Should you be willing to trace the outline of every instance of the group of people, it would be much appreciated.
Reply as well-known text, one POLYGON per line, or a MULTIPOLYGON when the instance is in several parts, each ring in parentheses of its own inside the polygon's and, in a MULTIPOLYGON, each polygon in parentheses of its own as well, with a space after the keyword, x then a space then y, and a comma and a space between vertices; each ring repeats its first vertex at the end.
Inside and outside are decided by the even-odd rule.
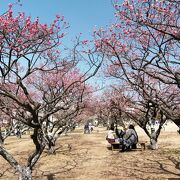
POLYGON ((88 134, 86 133, 90 134, 93 130, 93 127, 91 123, 86 123, 84 126, 84 134, 88 134))
POLYGON ((116 128, 114 128, 114 124, 112 124, 106 138, 107 141, 111 144, 115 142, 119 142, 121 144, 122 150, 123 152, 129 149, 136 149, 138 141, 138 136, 136 131, 133 125, 129 125, 128 129, 124 131, 116 128))

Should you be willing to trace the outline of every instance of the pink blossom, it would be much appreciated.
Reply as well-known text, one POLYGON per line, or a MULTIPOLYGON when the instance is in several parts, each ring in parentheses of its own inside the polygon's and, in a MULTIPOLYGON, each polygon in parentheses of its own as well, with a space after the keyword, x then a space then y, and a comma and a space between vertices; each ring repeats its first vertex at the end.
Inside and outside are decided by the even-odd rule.
POLYGON ((87 44, 88 40, 84 40, 83 39, 82 44, 87 44))
POLYGON ((63 33, 58 37, 60 38, 64 37, 65 34, 63 33))
POLYGON ((56 15, 56 18, 59 19, 60 17, 60 15, 56 15))
POLYGON ((61 19, 61 21, 64 21, 64 16, 62 16, 61 19))
POLYGON ((8 6, 10 10, 12 7, 12 3, 9 3, 8 6))

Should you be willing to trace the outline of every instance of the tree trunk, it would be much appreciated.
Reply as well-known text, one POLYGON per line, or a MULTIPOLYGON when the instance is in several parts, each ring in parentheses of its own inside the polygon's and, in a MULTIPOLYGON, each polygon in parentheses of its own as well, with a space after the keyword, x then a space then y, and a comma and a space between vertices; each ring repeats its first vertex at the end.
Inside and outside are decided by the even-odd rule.
POLYGON ((158 144, 157 143, 158 135, 160 135, 156 133, 154 129, 151 131, 150 144, 150 148, 154 150, 158 149, 158 144))
POLYGON ((19 164, 14 158, 11 154, 8 153, 4 147, 0 146, 0 154, 4 159, 8 161, 11 166, 15 168, 14 169, 18 172, 19 172, 19 180, 32 180, 32 169, 31 171, 30 167, 24 167, 19 164))
POLYGON ((150 147, 153 151, 154 150, 158 149, 158 145, 156 140, 154 139, 150 139, 150 147))
POLYGON ((36 163, 40 157, 45 147, 45 138, 44 140, 43 135, 41 129, 37 128, 35 128, 34 131, 33 135, 31 135, 32 140, 33 138, 33 143, 35 144, 36 148, 33 154, 29 156, 27 166, 30 167, 31 167, 31 170, 36 163))
POLYGON ((3 135, 2 137, 1 126, 0 129, 0 144, 3 144, 4 142, 3 135))
POLYGON ((1 135, 1 131, 0 133, 0 144, 2 145, 4 142, 4 140, 2 136, 1 135))
POLYGON ((0 154, 4 159, 8 161, 11 166, 18 172, 19 172, 19 180, 32 180, 32 169, 34 165, 35 165, 43 151, 45 147, 45 145, 43 137, 40 129, 38 128, 36 129, 34 129, 34 134, 32 136, 33 141, 36 147, 36 148, 33 154, 29 156, 27 166, 21 166, 10 153, 8 153, 4 147, 0 144, 0 154))
POLYGON ((28 167, 20 167, 19 170, 19 180, 32 180, 32 172, 30 168, 28 167))
POLYGON ((55 150, 54 146, 49 146, 48 149, 48 154, 55 154, 55 150))
POLYGON ((48 145, 48 154, 55 154, 56 153, 55 150, 56 152, 55 145, 57 140, 60 135, 61 134, 57 134, 49 138, 48 145))
POLYGON ((143 128, 143 129, 147 135, 150 139, 150 146, 149 144, 150 149, 154 150, 157 149, 158 149, 158 145, 157 140, 160 133, 160 129, 157 130, 159 131, 155 131, 155 129, 153 128, 151 128, 151 132, 148 131, 146 127, 143 128))

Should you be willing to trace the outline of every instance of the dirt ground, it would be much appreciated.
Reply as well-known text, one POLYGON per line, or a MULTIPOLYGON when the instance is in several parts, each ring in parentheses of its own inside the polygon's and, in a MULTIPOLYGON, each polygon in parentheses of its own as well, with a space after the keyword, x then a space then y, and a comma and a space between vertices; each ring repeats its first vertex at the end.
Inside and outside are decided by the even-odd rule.
MULTIPOLYGON (((162 180, 166 179, 171 180, 180 180, 180 136, 175 130, 171 131, 162 131, 159 140, 159 150, 148 150, 142 151, 139 149, 127 152, 112 151, 109 144, 107 143, 105 139, 107 132, 106 128, 95 128, 92 134, 83 134, 82 128, 77 128, 76 130, 68 135, 60 137, 56 147, 58 148, 55 155, 48 155, 46 149, 45 151, 37 164, 33 172, 33 179, 38 180, 91 180, 134 180, 138 179, 147 180, 162 180)), ((5 142, 5 146, 20 162, 25 163, 26 161, 27 155, 31 153, 33 149, 33 145, 28 135, 24 135, 21 140, 15 137, 11 137, 5 142)), ((0 156, 0 180, 15 180, 19 177, 6 161, 0 156)), ((138 131, 140 141, 148 141, 147 136, 137 127, 137 133, 138 131)))

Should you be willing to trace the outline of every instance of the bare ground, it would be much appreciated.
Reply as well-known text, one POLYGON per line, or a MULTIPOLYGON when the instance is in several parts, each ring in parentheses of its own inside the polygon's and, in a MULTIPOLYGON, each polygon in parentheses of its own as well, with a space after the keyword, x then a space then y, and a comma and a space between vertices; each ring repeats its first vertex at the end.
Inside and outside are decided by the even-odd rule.
MULTIPOLYGON (((159 150, 148 150, 142 151, 139 149, 127 152, 111 151, 108 144, 105 139, 107 131, 103 128, 96 128, 92 134, 83 134, 82 128, 78 128, 72 133, 67 136, 63 136, 58 140, 57 147, 58 148, 55 155, 48 155, 46 150, 43 154, 36 166, 33 172, 33 178, 37 180, 69 180, 120 180, 118 179, 127 180, 134 180, 138 179, 147 180, 162 180, 166 179, 171 180, 180 180, 180 136, 177 132, 165 131, 162 132, 159 139, 159 150)), ((24 135, 20 140, 14 137, 10 137, 5 143, 5 147, 22 163, 26 162, 27 155, 31 153, 33 149, 33 145, 28 135, 24 135)), ((18 175, 2 157, 0 157, 0 180, 14 180, 18 179, 18 175)), ((138 128, 138 132, 140 141, 148 140, 147 136, 138 128)))

